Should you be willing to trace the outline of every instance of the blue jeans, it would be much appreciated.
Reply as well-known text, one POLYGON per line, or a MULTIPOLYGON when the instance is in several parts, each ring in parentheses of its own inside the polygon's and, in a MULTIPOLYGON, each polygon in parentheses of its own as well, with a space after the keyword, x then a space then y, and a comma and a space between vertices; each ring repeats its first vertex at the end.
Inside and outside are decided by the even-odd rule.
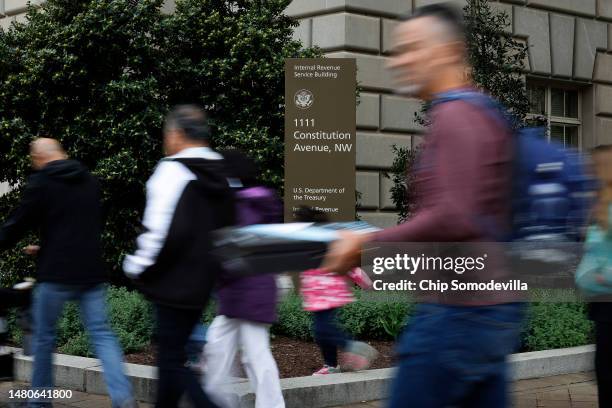
POLYGON ((507 406, 507 368, 506 357, 518 347, 524 314, 524 305, 516 303, 488 306, 468 307, 422 304, 418 305, 410 325, 400 338, 398 346, 398 371, 392 385, 389 407, 394 408, 406 407, 423 408, 503 408, 507 406))
POLYGON ((206 334, 209 326, 198 322, 195 326, 190 336, 186 346, 186 350, 189 362, 194 363, 198 363, 200 359, 203 352, 204 347, 206 343, 206 334))
POLYGON ((339 325, 337 318, 337 309, 331 309, 314 312, 314 337, 322 353, 325 365, 336 367, 338 364, 337 357, 338 349, 345 349, 351 340, 349 336, 339 325))
MULTIPOLYGON (((78 301, 80 308, 81 317, 95 351, 96 356, 101 360, 104 372, 104 376, 113 405, 119 406, 133 399, 132 385, 123 371, 123 355, 118 342, 108 323, 106 303, 106 285, 85 286, 50 283, 43 282, 36 285, 34 290, 33 307, 34 333, 34 360, 32 382, 32 389, 49 389, 53 388, 52 355, 56 338, 56 325, 66 302, 71 301, 78 301)), ((29 402, 31 407, 49 406, 51 402, 41 400, 29 402)))

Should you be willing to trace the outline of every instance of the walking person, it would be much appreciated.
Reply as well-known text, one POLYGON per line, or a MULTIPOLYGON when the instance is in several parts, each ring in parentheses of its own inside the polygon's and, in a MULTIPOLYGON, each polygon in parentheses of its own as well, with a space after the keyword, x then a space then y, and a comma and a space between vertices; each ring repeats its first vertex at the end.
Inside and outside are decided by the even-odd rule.
POLYGON ((234 223, 234 201, 223 157, 209 147, 210 133, 207 116, 199 107, 192 105, 179 105, 166 116, 163 143, 166 157, 160 161, 147 183, 147 200, 142 222, 145 230, 137 239, 137 248, 134 254, 127 256, 124 262, 124 271, 155 306, 157 320, 158 362, 159 375, 156 408, 174 408, 185 393, 196 407, 214 407, 200 385, 198 375, 188 365, 186 345, 209 300, 210 293, 221 271, 221 265, 209 254, 212 246, 211 231, 234 223))
MULTIPOLYGON (((338 313, 342 307, 355 301, 355 297, 349 285, 354 282, 363 289, 369 289, 372 283, 365 273, 359 268, 354 268, 345 277, 323 269, 311 269, 301 273, 300 293, 302 297, 304 310, 313 313, 313 324, 314 338, 320 350, 325 364, 312 375, 317 376, 339 373, 343 371, 356 371, 367 369, 379 354, 374 348, 363 342, 354 341, 338 322, 338 313), (339 360, 339 351, 342 357, 339 360)), ((302 207, 296 213, 297 222, 328 222, 327 218, 323 212, 306 207, 302 207)))
POLYGON ((321 269, 314 269, 302 272, 301 289, 304 310, 308 311, 313 313, 313 324, 314 338, 320 349, 324 363, 323 367, 312 374, 318 376, 339 373, 345 371, 359 371, 369 368, 378 355, 377 351, 367 343, 353 340, 349 334, 342 328, 338 321, 338 314, 342 307, 356 300, 349 285, 351 283, 359 284, 362 289, 369 289, 371 282, 360 268, 354 268, 346 277, 321 269))
POLYGON ((612 213, 612 145, 601 145, 593 149, 592 155, 595 173, 599 182, 599 189, 592 214, 592 223, 587 232, 584 255, 576 274, 576 283, 590 301, 588 315, 594 323, 596 352, 595 353, 595 368, 598 390, 599 407, 612 406, 612 288, 612 275, 608 272, 612 263, 612 230, 610 220, 612 213))
MULTIPOLYGON (((278 369, 270 348, 270 326, 277 320, 277 288, 274 275, 257 275, 246 277, 234 278, 227 276, 220 280, 217 290, 218 314, 209 327, 205 349, 206 373, 206 389, 219 405, 225 408, 232 408, 238 405, 234 396, 224 391, 224 387, 231 383, 231 376, 237 354, 240 350, 242 364, 256 395, 255 408, 285 408, 281 387, 278 369)), ((245 155, 237 151, 226 151, 223 155, 237 184, 237 225, 242 226, 282 222, 282 204, 274 191, 257 183, 256 177, 258 173, 255 163, 245 155)))
MULTIPOLYGON (((423 7, 401 21, 394 32, 395 54, 390 64, 395 73, 399 92, 432 103, 428 116, 431 121, 416 173, 417 209, 412 217, 400 225, 367 235, 347 233, 332 246, 323 267, 342 273, 357 264, 362 247, 365 243, 444 242, 475 244, 493 241, 478 220, 485 220, 496 226, 507 225, 510 218, 510 188, 512 161, 511 130, 507 124, 484 109, 460 99, 443 100, 451 92, 478 92, 466 74, 469 70, 461 12, 443 3, 423 7)), ((491 296, 483 293, 469 298, 458 297, 447 303, 441 296, 425 300, 417 306, 408 328, 399 339, 397 348, 398 368, 391 390, 389 407, 442 408, 446 407, 483 408, 502 408, 508 406, 506 357, 518 346, 524 307, 510 295, 506 298, 498 293, 491 296)), ((508 277, 509 271, 489 254, 486 268, 478 273, 479 282, 508 277)))
MULTIPOLYGON (((106 284, 108 277, 102 262, 100 239, 102 226, 101 215, 101 192, 97 181, 79 162, 69 159, 62 147, 55 139, 41 138, 32 142, 30 151, 34 172, 26 184, 20 204, 0 228, 0 247, 7 248, 14 244, 30 230, 38 231, 41 245, 28 247, 31 254, 37 252, 37 283, 34 290, 32 310, 34 325, 34 359, 32 379, 32 388, 36 391, 48 390, 53 388, 52 355, 56 338, 56 324, 67 301, 76 301, 79 305, 82 319, 97 357, 101 360, 108 391, 114 407, 136 407, 131 384, 123 370, 123 355, 117 340, 109 325, 106 306, 106 284)), ((49 400, 40 399, 31 401, 30 406, 52 406, 49 400)))

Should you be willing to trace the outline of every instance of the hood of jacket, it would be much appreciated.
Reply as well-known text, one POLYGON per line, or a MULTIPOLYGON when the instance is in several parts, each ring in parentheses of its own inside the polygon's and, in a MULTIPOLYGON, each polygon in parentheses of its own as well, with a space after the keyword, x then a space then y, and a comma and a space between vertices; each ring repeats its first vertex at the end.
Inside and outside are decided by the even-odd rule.
POLYGON ((50 162, 37 172, 40 174, 52 178, 61 180, 70 183, 77 183, 87 178, 89 173, 86 167, 76 160, 65 159, 67 160, 58 160, 50 162))
POLYGON ((225 195, 232 192, 229 186, 228 173, 225 164, 223 160, 213 160, 202 158, 194 157, 192 158, 176 158, 166 159, 179 162, 188 168, 196 177, 195 183, 196 187, 203 189, 209 194, 220 194, 225 195))

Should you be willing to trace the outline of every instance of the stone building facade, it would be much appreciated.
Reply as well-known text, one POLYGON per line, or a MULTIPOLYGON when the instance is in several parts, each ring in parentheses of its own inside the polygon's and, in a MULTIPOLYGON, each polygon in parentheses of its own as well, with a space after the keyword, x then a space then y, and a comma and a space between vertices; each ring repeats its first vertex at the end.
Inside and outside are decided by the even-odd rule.
MULTIPOLYGON (((529 57, 526 63, 526 79, 532 106, 532 113, 546 116, 549 124, 549 137, 586 151, 594 145, 612 143, 612 0, 489 0, 493 6, 508 13, 512 22, 506 29, 529 45, 529 57)), ((425 4, 440 2, 440 0, 293 0, 285 11, 300 22, 294 34, 306 46, 317 45, 330 57, 356 58, 358 68, 357 78, 362 90, 357 112, 357 188, 362 194, 360 214, 364 220, 383 226, 395 224, 397 219, 389 192, 391 181, 382 175, 392 162, 391 145, 413 146, 418 143, 423 129, 414 121, 414 113, 420 110, 420 101, 394 95, 391 75, 385 66, 391 52, 391 35, 397 16, 425 4)), ((13 20, 23 18, 26 0, 0 0, 0 26, 7 26, 13 20)), ((171 12, 174 1, 166 0, 165 9, 171 12)), ((459 5, 464 5, 466 0, 453 0, 459 5)))
MULTIPOLYGON (((526 77, 533 113, 548 117, 549 137, 584 150, 599 144, 612 143, 612 0, 506 0, 489 2, 497 9, 507 11, 512 22, 506 29, 529 45, 529 59, 526 63, 526 77)), ((293 0, 285 12, 300 21, 294 35, 307 46, 314 45, 321 47, 327 56, 355 58, 358 66, 358 82, 362 88, 361 101, 357 109, 357 188, 362 194, 361 214, 364 219, 380 226, 393 225, 397 220, 389 192, 391 181, 382 175, 392 162, 391 145, 413 146, 418 143, 423 129, 414 121, 414 113, 421 108, 418 101, 394 95, 392 91, 392 77, 385 67, 390 52, 392 31, 398 15, 409 12, 416 7, 442 1, 438 0, 293 0)), ((465 5, 465 0, 454 0, 457 5, 465 5)))

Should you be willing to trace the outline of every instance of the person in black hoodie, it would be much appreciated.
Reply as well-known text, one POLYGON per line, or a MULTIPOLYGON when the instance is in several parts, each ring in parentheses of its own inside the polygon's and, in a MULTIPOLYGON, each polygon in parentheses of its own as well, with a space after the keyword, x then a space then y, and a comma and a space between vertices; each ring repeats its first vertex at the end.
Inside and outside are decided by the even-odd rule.
POLYGON ((196 407, 214 407, 200 385, 197 374, 186 366, 187 356, 185 348, 192 330, 201 317, 210 297, 211 291, 221 271, 221 265, 210 253, 212 246, 211 232, 215 229, 233 224, 235 217, 235 204, 225 163, 222 156, 210 148, 208 142, 210 133, 205 112, 195 105, 181 105, 174 108, 166 118, 164 129, 164 149, 167 157, 161 160, 147 183, 147 201, 142 222, 145 230, 137 239, 137 247, 134 254, 127 256, 124 262, 124 270, 146 296, 155 304, 157 319, 158 360, 159 376, 156 408, 174 408, 185 392, 196 407))
MULTIPOLYGON (((106 310, 106 290, 107 274, 103 265, 100 242, 101 228, 101 196, 98 182, 79 162, 69 159, 59 143, 55 139, 39 138, 32 142, 30 150, 34 172, 27 181, 21 202, 0 228, 0 248, 10 248, 30 230, 39 232, 40 246, 28 246, 30 253, 37 252, 37 284, 34 291, 32 309, 34 324, 34 359, 32 386, 35 390, 47 390, 53 388, 52 363, 52 352, 55 346, 56 324, 67 301, 74 300, 79 302, 82 318, 97 355, 101 359, 105 378, 114 407, 136 407, 131 386, 122 369, 123 355, 117 340, 109 326, 106 310)), ((50 400, 41 399, 31 402, 29 406, 50 406, 50 400)))

